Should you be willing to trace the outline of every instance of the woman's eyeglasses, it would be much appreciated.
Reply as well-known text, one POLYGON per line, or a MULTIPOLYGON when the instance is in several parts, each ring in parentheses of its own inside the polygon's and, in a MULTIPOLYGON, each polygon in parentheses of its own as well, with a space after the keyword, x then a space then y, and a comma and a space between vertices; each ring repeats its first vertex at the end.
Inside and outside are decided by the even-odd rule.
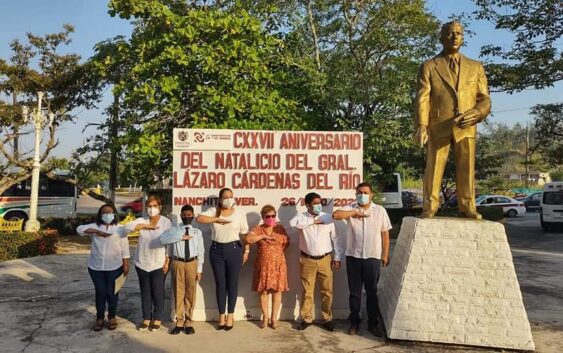
POLYGON ((267 219, 270 218, 274 218, 277 216, 275 215, 266 215, 263 217, 267 219))

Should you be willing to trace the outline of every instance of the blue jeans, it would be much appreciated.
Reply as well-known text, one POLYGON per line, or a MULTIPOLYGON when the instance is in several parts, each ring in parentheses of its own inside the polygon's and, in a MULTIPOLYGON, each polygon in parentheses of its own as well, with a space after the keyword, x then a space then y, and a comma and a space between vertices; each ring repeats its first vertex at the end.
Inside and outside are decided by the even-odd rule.
POLYGON ((118 294, 114 294, 115 286, 115 280, 120 276, 123 271, 123 266, 115 270, 103 271, 94 270, 88 267, 88 271, 94 284, 95 290, 96 316, 98 320, 103 319, 105 314, 106 303, 107 301, 108 313, 108 318, 116 318, 116 313, 118 301, 118 294))
POLYGON ((225 314, 226 303, 228 298, 228 313, 234 313, 236 303, 238 295, 238 279, 242 264, 242 259, 243 251, 241 243, 237 241, 226 243, 219 243, 214 241, 211 246, 209 256, 211 266, 214 274, 216 289, 216 296, 218 309, 220 314, 225 314))
POLYGON ((145 271, 135 265, 138 276, 140 286, 143 320, 153 320, 162 321, 164 307, 165 279, 166 275, 161 268, 159 268, 150 272, 145 271))
POLYGON ((370 327, 378 325, 380 312, 379 314, 377 291, 377 285, 380 274, 380 260, 375 258, 362 259, 349 256, 346 257, 346 266, 348 281, 350 296, 349 294, 350 318, 351 324, 358 325, 360 321, 360 315, 362 288, 365 288, 366 296, 366 305, 368 320, 368 326, 370 327))

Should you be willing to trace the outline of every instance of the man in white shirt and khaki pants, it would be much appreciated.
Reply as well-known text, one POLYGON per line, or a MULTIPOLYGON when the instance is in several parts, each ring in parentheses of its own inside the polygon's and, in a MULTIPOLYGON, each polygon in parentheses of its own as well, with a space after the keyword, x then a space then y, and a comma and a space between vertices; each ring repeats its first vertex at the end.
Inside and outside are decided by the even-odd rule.
POLYGON ((334 325, 332 319, 333 281, 333 270, 338 270, 341 266, 341 260, 343 253, 343 241, 337 235, 331 214, 322 212, 321 195, 311 192, 305 196, 305 204, 308 211, 297 215, 290 221, 291 227, 299 230, 300 268, 303 291, 300 313, 303 320, 298 327, 299 330, 304 330, 313 323, 314 296, 315 284, 319 281, 321 297, 321 308, 323 320, 323 327, 329 331, 334 331, 334 325), (331 257, 334 245, 334 259, 331 257))
POLYGON ((333 213, 333 219, 338 220, 346 220, 348 225, 347 229, 346 260, 347 272, 350 295, 349 299, 351 324, 348 332, 351 336, 357 334, 359 328, 362 287, 365 287, 368 322, 368 330, 378 337, 383 336, 383 329, 380 319, 377 295, 377 286, 381 266, 387 266, 389 259, 389 231, 392 227, 386 209, 372 202, 373 191, 370 184, 363 182, 356 187, 356 202, 333 213))

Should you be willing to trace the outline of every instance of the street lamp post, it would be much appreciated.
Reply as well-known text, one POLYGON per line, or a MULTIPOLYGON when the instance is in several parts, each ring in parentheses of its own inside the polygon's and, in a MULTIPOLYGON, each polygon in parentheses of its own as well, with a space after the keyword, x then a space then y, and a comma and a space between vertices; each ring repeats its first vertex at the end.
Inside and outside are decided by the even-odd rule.
POLYGON ((34 124, 35 132, 35 141, 34 156, 32 168, 32 175, 31 190, 30 205, 29 218, 25 226, 25 231, 30 232, 38 231, 40 228, 40 224, 37 218, 38 198, 39 194, 40 164, 40 149, 42 129, 47 122, 47 114, 49 125, 53 123, 54 115, 51 111, 47 113, 42 110, 43 92, 37 92, 38 101, 37 109, 28 114, 29 112, 28 107, 23 107, 24 122, 27 123, 31 115, 31 123, 34 124))

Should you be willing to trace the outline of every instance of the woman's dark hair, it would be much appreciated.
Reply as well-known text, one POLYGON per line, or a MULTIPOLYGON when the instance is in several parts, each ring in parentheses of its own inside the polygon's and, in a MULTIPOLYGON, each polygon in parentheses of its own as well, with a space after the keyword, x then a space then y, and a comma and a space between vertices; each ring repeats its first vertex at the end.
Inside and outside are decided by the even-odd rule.
POLYGON ((274 206, 267 204, 269 205, 266 205, 262 208, 260 213, 261 215, 261 217, 263 217, 268 213, 273 211, 275 214, 276 216, 277 214, 276 210, 274 206))
POLYGON ((148 206, 149 203, 153 201, 155 201, 161 208, 162 203, 160 198, 158 196, 154 195, 150 195, 147 199, 145 203, 145 206, 148 206))
POLYGON ((233 193, 231 189, 229 188, 223 188, 219 191, 218 198, 218 202, 216 210, 216 214, 215 217, 219 217, 221 213, 222 208, 221 204, 221 200, 225 192, 229 191, 232 193, 233 193))
POLYGON ((117 224, 119 220, 118 217, 118 213, 114 205, 109 203, 106 203, 99 208, 96 219, 96 224, 99 226, 103 224, 104 224, 101 217, 102 215, 102 209, 105 207, 110 207, 113 211, 114 215, 114 219, 113 220, 110 224, 113 225, 117 224))

